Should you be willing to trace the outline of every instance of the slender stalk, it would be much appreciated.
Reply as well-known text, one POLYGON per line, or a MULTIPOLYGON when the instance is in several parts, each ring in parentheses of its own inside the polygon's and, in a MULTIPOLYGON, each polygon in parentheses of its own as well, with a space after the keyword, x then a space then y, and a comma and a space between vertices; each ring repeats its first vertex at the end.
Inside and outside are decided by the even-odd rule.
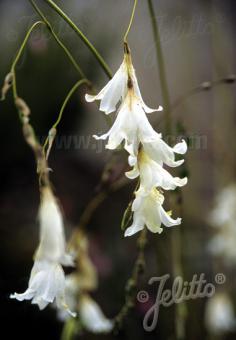
POLYGON ((88 203, 85 208, 81 216, 79 221, 77 230, 75 232, 72 236, 70 243, 72 243, 75 238, 77 234, 77 231, 81 230, 85 230, 88 225, 90 222, 94 214, 102 203, 103 203, 110 193, 115 192, 122 188, 124 186, 128 184, 129 184, 129 182, 126 177, 124 177, 111 184, 109 188, 104 188, 106 189, 101 190, 94 196, 92 198, 88 203))
POLYGON ((134 3, 132 13, 131 15, 129 24, 123 39, 125 43, 126 42, 127 44, 127 39, 129 32, 131 28, 134 17, 135 12, 138 0, 134 0, 134 3))
MULTIPOLYGON (((165 130, 167 136, 172 134, 172 124, 171 107, 166 74, 164 60, 161 43, 158 25, 156 18, 152 0, 148 0, 148 4, 152 25, 153 32, 155 43, 157 59, 157 63, 159 68, 160 76, 161 89, 162 93, 164 110, 165 130)), ((180 230, 178 229, 171 233, 171 237, 172 263, 172 275, 175 277, 179 275, 183 276, 181 257, 181 239, 180 230)), ((182 301, 182 304, 177 304, 175 312, 174 323, 176 339, 184 339, 186 312, 185 305, 182 301)), ((177 194, 178 210, 182 212, 182 194, 180 190, 177 194)))
POLYGON ((85 74, 84 73, 79 65, 75 60, 71 53, 57 35, 53 29, 50 23, 46 17, 36 4, 34 0, 29 0, 31 4, 34 8, 35 10, 44 22, 55 40, 58 44, 63 50, 79 74, 82 78, 86 78, 85 74))
POLYGON ((88 80, 86 79, 81 79, 72 87, 65 99, 62 106, 57 119, 52 128, 57 128, 57 127, 60 122, 65 108, 67 104, 71 97, 78 88, 79 86, 83 84, 87 84, 88 82, 88 80))
POLYGON ((11 71, 13 76, 13 82, 12 86, 13 88, 13 92, 14 100, 16 100, 18 96, 17 94, 16 77, 15 72, 15 68, 21 56, 31 34, 34 29, 39 25, 44 25, 46 24, 42 21, 37 21, 32 25, 26 34, 26 35, 21 45, 13 62, 11 67, 11 71))
MULTIPOLYGON (((78 88, 83 84, 87 84, 90 82, 86 79, 82 79, 77 82, 76 83, 71 89, 67 95, 63 103, 61 108, 57 119, 50 130, 55 129, 56 129, 61 120, 66 106, 71 97, 78 88)), ((48 136, 45 142, 43 147, 44 151, 49 141, 49 137, 48 136)))
POLYGON ((138 283, 140 276, 144 271, 145 267, 145 260, 144 253, 145 247, 147 243, 147 230, 145 227, 140 233, 137 242, 137 246, 138 252, 132 271, 130 278, 127 280, 125 288, 125 301, 123 305, 118 313, 114 318, 114 333, 117 333, 122 328, 124 321, 127 316, 129 312, 135 305, 137 294, 138 283))
POLYGON ((235 74, 231 74, 220 79, 213 81, 205 81, 203 82, 199 85, 191 89, 179 97, 172 103, 171 107, 171 111, 175 110, 177 108, 185 102, 190 97, 194 95, 202 92, 211 90, 216 87, 223 84, 230 85, 235 83, 236 81, 236 76, 235 74))
POLYGON ((76 25, 61 8, 54 3, 54 1, 50 0, 44 0, 47 4, 63 18, 69 25, 91 51, 99 63, 106 74, 111 80, 112 76, 112 73, 110 69, 103 58, 93 45, 91 43, 88 39, 76 25))
MULTIPOLYGON (((73 65, 76 69, 81 77, 86 79, 87 78, 82 69, 72 56, 70 52, 64 44, 60 39, 53 29, 52 26, 46 17, 35 3, 35 1, 33 0, 29 0, 32 5, 38 14, 40 16, 47 26, 47 27, 54 38, 58 44, 64 51, 73 65)), ((89 80, 87 80, 87 84, 94 95, 95 93, 94 87, 92 84, 89 80)), ((108 126, 111 126, 112 124, 111 117, 109 116, 105 116, 106 121, 108 126)))
POLYGON ((151 19, 154 38, 156 50, 157 60, 159 68, 160 80, 163 103, 165 118, 165 129, 166 135, 168 135, 172 133, 171 119, 170 100, 169 94, 166 74, 163 53, 161 46, 160 36, 157 22, 153 5, 152 0, 148 0, 148 3, 149 11, 151 19))

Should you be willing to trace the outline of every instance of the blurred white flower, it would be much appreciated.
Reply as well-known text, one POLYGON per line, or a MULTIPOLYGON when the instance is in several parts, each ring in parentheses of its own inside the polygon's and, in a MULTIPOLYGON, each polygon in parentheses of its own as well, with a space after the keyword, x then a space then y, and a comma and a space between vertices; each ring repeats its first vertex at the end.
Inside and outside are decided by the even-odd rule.
POLYGON ((130 236, 134 234, 143 229, 145 224, 149 230, 154 233, 161 233, 163 229, 161 228, 161 224, 169 227, 181 224, 181 218, 177 218, 175 221, 170 215, 170 214, 165 211, 162 206, 164 201, 164 196, 154 187, 148 194, 142 187, 135 193, 136 197, 132 204, 133 218, 133 222, 131 226, 125 230, 125 236, 130 236))
POLYGON ((103 89, 96 95, 90 95, 86 94, 85 98, 87 102, 91 102, 96 100, 100 100, 100 110, 105 112, 105 114, 109 114, 115 111, 117 107, 118 103, 123 102, 127 94, 130 87, 134 88, 134 95, 139 101, 141 106, 145 112, 149 113, 162 110, 161 106, 157 109, 152 109, 147 106, 144 102, 141 95, 136 76, 129 51, 124 54, 124 59, 121 65, 118 70, 113 77, 103 89))
POLYGON ((78 310, 80 319, 84 327, 89 331, 93 333, 108 333, 112 330, 113 326, 113 322, 105 317, 102 311, 98 305, 89 295, 85 294, 84 294, 80 296, 78 310))
POLYGON ((161 165, 150 158, 146 152, 143 149, 139 151, 138 157, 134 156, 129 156, 129 164, 133 167, 132 171, 126 172, 126 176, 131 179, 135 178, 140 176, 140 181, 141 185, 145 190, 149 191, 155 187, 160 187, 166 190, 173 190, 177 187, 184 186, 187 182, 187 178, 180 179, 179 177, 172 177, 167 170, 164 169, 161 165))
MULTIPOLYGON (((76 274, 73 273, 65 276, 65 297, 68 307, 70 310, 77 311, 78 307, 78 296, 80 289, 76 274)), ((58 309, 57 314, 59 320, 63 322, 64 322, 70 318, 70 314, 67 313, 66 310, 60 309, 58 309)))
POLYGON ((215 206, 208 219, 208 221, 212 227, 216 228, 216 233, 210 240, 208 244, 208 249, 212 254, 214 256, 221 257, 223 261, 225 261, 227 265, 235 265, 236 261, 236 249, 235 245, 236 241, 236 229, 235 225, 236 215, 236 184, 231 184, 221 191, 220 191, 216 198, 216 202, 215 206))
MULTIPOLYGON (((72 273, 66 277, 66 287, 65 292, 66 296, 66 300, 70 309, 77 310, 79 317, 82 323, 84 328, 89 331, 95 333, 106 333, 111 331, 113 327, 113 322, 105 317, 102 311, 95 301, 86 293, 83 286, 81 286, 82 281, 79 273, 72 273)), ((58 318, 62 321, 66 321, 70 316, 62 310, 58 310, 58 318)))
POLYGON ((234 312, 233 305, 227 293, 221 292, 216 292, 214 296, 207 301, 205 313, 205 323, 208 330, 211 334, 218 335, 234 330, 236 325, 234 316, 234 312))
POLYGON ((31 272, 28 289, 22 294, 15 293, 10 296, 11 298, 15 298, 20 301, 32 299, 32 303, 38 305, 40 309, 44 309, 48 304, 56 300, 57 307, 67 310, 70 314, 74 316, 70 311, 65 301, 65 276, 61 265, 73 265, 73 261, 70 255, 66 253, 65 246, 65 241, 62 215, 56 200, 50 188, 44 187, 41 193, 41 202, 39 211, 40 233, 40 243, 35 255, 35 262, 31 272))
POLYGON ((209 217, 209 223, 214 227, 218 227, 220 228, 227 223, 231 224, 232 223, 233 225, 236 217, 236 184, 232 183, 226 187, 218 193, 216 199, 215 206, 211 213, 209 217))

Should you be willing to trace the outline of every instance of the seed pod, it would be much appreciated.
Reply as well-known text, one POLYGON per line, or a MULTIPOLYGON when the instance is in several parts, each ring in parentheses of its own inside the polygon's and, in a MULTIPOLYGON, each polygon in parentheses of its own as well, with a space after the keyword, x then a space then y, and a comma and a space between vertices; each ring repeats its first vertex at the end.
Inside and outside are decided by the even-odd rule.
POLYGON ((9 89, 11 88, 13 80, 13 72, 12 74, 11 72, 7 74, 5 78, 3 86, 1 92, 1 100, 4 100, 9 89))
POLYGON ((30 110, 28 106, 24 100, 22 98, 18 97, 17 97, 15 101, 15 104, 18 110, 21 114, 24 117, 28 117, 30 114, 30 110))

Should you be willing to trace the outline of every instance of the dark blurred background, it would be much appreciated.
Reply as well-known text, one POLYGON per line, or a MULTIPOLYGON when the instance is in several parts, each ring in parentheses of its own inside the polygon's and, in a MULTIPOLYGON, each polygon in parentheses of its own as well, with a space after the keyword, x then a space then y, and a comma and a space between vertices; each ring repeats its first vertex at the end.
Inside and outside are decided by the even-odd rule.
MULTIPOLYGON (((26 302, 21 303, 9 299, 9 293, 25 291, 32 264, 32 257, 38 241, 37 213, 39 202, 38 184, 33 154, 23 139, 19 120, 13 102, 10 91, 6 100, 0 103, 1 174, 0 212, 1 234, 0 261, 1 268, 0 285, 0 315, 1 331, 6 325, 6 334, 2 339, 59 339, 62 325, 56 318, 56 312, 49 307, 43 312, 26 302)), ((207 91, 202 91, 181 101, 173 110, 174 124, 181 122, 183 135, 191 142, 186 158, 186 163, 189 173, 189 184, 182 190, 184 198, 183 224, 179 227, 181 231, 183 268, 185 280, 191 281, 193 274, 204 273, 209 282, 214 282, 214 261, 205 249, 212 233, 207 223, 207 216, 213 206, 215 195, 222 187, 235 180, 235 147, 236 109, 234 84, 222 84, 207 91)), ((236 1, 204 0, 153 0, 159 26, 171 100, 172 103, 195 87, 207 81, 213 81, 227 77, 236 72, 235 22, 236 18, 236 1)), ((51 179, 63 207, 68 235, 77 224, 84 208, 93 195, 105 164, 111 155, 111 151, 104 151, 104 143, 94 141, 91 136, 106 131, 107 127, 103 114, 95 106, 84 101, 85 88, 81 88, 68 104, 58 131, 58 137, 50 155, 51 179)), ((76 72, 46 29, 39 28, 33 34, 17 67, 17 78, 19 95, 24 98, 32 110, 31 121, 39 138, 44 139, 55 120, 66 94, 78 78, 76 72)), ((124 301, 124 287, 136 256, 136 236, 125 240, 119 226, 123 213, 130 199, 135 183, 131 183, 108 197, 97 211, 88 227, 91 256, 98 270, 100 286, 94 295, 107 316, 112 317, 118 312, 124 301)), ((74 21, 101 53, 114 73, 122 61, 122 38, 128 23, 133 2, 129 0, 71 0, 57 2, 74 21)), ((155 107, 162 102, 154 42, 147 1, 143 0, 139 2, 129 38, 133 59, 144 100, 151 107, 155 107)), ((39 19, 28 1, 0 0, 0 80, 2 84, 27 30, 33 22, 39 19)), ((108 80, 96 60, 65 22, 42 1, 36 2, 49 18, 56 32, 70 49, 88 77, 99 90, 108 80)), ((124 329, 119 335, 95 336, 86 334, 83 338, 132 339, 172 339, 168 319, 168 311, 161 309, 156 329, 149 333, 143 330, 142 322, 147 306, 138 303, 125 322, 124 329)), ((140 289, 147 289, 155 300, 155 289, 148 287, 148 278, 168 272, 170 256, 167 234, 176 233, 174 228, 166 230, 160 235, 148 234, 149 242, 146 251, 146 270, 139 285, 140 289)), ((204 320, 205 299, 199 299, 187 302, 187 339, 208 339, 204 320)), ((164 132, 160 113, 149 115, 152 124, 158 124, 158 132, 164 132)), ((234 270, 230 269, 230 283, 231 291, 235 284, 234 270)), ((223 334, 221 339, 236 339, 236 333, 223 334)), ((222 266, 216 270, 225 273, 226 268, 222 266)))

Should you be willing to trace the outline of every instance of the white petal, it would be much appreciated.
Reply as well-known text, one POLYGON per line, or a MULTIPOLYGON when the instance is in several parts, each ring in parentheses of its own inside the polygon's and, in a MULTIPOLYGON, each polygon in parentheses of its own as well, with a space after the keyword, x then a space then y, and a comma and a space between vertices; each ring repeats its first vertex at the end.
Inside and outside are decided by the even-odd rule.
POLYGON ((156 135, 156 137, 154 141, 144 141, 144 149, 145 151, 149 156, 153 160, 161 165, 164 163, 171 167, 176 167, 180 165, 185 161, 181 160, 175 161, 175 152, 179 151, 183 152, 185 149, 184 143, 180 143, 175 146, 175 150, 168 145, 161 139, 159 135, 156 135))
POLYGON ((95 138, 97 140, 106 140, 108 138, 109 134, 110 133, 107 133, 100 136, 94 135, 93 134, 93 138, 95 138))
POLYGON ((173 151, 176 153, 181 154, 185 154, 187 151, 187 145, 185 141, 186 140, 182 140, 181 142, 176 144, 173 148, 173 151))
POLYGON ((64 232, 63 219, 61 211, 55 198, 50 188, 46 187, 42 189, 41 196, 41 202, 39 211, 40 233, 40 243, 36 255, 36 259, 46 259, 50 261, 58 261, 66 257, 65 246, 65 239, 64 232))
POLYGON ((162 223, 167 227, 170 227, 181 224, 181 218, 177 218, 176 220, 172 219, 170 215, 164 210, 162 206, 161 205, 159 209, 162 223))
POLYGON ((32 299, 33 295, 34 297, 34 291, 32 289, 28 289, 23 293, 21 294, 17 293, 11 294, 10 297, 12 299, 17 299, 19 301, 28 300, 32 299))
POLYGON ((102 311, 96 302, 91 299, 88 295, 83 295, 79 304, 79 315, 81 319, 82 323, 87 330, 94 333, 107 333, 111 331, 113 327, 113 322, 105 317, 102 311))
POLYGON ((144 225, 137 225, 133 224, 128 228, 127 228, 124 234, 125 237, 134 235, 134 234, 138 232, 144 228, 144 225))
POLYGON ((125 173, 126 177, 130 179, 134 179, 138 177, 139 175, 139 171, 137 167, 134 167, 133 169, 125 173))
POLYGON ((123 62, 118 70, 113 77, 108 83, 98 94, 94 96, 88 95, 85 96, 86 101, 90 102, 96 100, 101 100, 100 106, 100 110, 105 112, 105 114, 110 114, 110 113, 115 111, 118 103, 125 95, 127 91, 127 75, 126 68, 123 62))
POLYGON ((130 166, 134 166, 137 162, 137 157, 135 156, 129 155, 128 160, 128 162, 130 166))
POLYGON ((146 113, 151 113, 157 111, 162 111, 164 107, 160 106, 156 109, 153 109, 149 107, 144 103, 138 83, 134 68, 133 67, 132 78, 134 86, 134 90, 136 95, 140 100, 143 108, 146 113))

